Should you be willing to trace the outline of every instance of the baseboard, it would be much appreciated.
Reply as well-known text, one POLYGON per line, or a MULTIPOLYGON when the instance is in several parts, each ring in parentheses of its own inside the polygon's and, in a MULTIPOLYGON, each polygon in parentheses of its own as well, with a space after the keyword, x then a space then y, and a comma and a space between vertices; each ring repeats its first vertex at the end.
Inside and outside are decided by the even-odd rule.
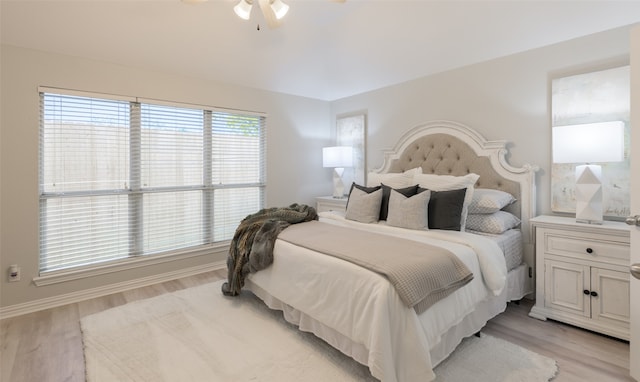
POLYGON ((55 296, 0 308, 0 320, 21 315, 61 306, 107 295, 160 283, 211 271, 214 271, 226 268, 226 259, 221 261, 215 262, 205 265, 187 268, 119 283, 109 285, 70 293, 65 295, 55 296))

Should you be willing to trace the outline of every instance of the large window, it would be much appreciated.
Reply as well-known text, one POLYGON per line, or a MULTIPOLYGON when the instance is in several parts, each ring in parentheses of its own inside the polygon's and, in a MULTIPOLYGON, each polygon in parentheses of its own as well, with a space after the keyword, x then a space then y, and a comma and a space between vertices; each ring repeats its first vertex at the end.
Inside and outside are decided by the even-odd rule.
POLYGON ((257 114, 209 108, 189 107, 136 99, 116 98, 41 89, 40 168, 40 272, 44 272, 142 256, 200 249, 231 238, 241 219, 263 207, 265 182, 265 117, 257 114))

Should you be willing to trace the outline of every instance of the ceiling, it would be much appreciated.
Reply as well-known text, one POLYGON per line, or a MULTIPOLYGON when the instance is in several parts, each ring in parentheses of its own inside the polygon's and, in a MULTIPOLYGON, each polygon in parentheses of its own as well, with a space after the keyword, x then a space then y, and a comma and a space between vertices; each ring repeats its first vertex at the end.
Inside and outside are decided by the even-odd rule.
POLYGON ((453 1, 351 0, 341 3, 324 0, 284 0, 291 8, 281 27, 269 30, 257 6, 253 9, 251 21, 242 21, 232 12, 237 0, 211 0, 199 3, 186 3, 179 0, 86 0, 80 1, 44 0, 0 0, 1 42, 5 44, 70 55, 186 76, 325 100, 333 100, 448 70, 622 26, 640 22, 640 1, 453 1))

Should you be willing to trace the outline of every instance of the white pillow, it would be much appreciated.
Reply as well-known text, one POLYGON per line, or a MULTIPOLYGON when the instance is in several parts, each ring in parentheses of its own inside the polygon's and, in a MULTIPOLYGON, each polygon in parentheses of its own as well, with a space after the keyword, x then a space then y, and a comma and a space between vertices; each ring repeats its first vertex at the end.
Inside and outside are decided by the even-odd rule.
POLYGON ((515 202, 516 200, 511 194, 497 189, 489 189, 479 188, 474 190, 473 198, 469 207, 469 214, 487 214, 496 212, 515 202))
POLYGON ((411 197, 407 197, 397 191, 392 189, 390 194, 388 215, 387 216, 387 224, 392 226, 417 230, 428 230, 428 207, 431 191, 424 191, 411 197))
POLYGON ((346 209, 345 219, 353 220, 364 223, 374 223, 378 221, 380 212, 380 208, 382 197, 382 189, 369 193, 366 192, 358 188, 354 187, 351 191, 346 209))
POLYGON ((479 178, 478 174, 471 173, 464 176, 435 175, 433 174, 415 174, 413 178, 413 183, 417 183, 420 187, 435 191, 446 191, 466 188, 466 192, 461 217, 461 231, 465 230, 467 216, 468 214, 468 207, 473 198, 474 188, 475 183, 479 178))
POLYGON ((516 228, 520 224, 520 220, 514 215, 505 211, 498 211, 491 214, 468 214, 467 227, 469 230, 493 234, 500 234, 510 229, 516 228))
POLYGON ((367 187, 379 186, 383 183, 388 186, 392 188, 403 188, 415 185, 417 183, 413 183, 414 175, 418 174, 422 174, 422 167, 418 167, 413 169, 408 170, 402 173, 381 173, 369 172, 367 179, 367 187))

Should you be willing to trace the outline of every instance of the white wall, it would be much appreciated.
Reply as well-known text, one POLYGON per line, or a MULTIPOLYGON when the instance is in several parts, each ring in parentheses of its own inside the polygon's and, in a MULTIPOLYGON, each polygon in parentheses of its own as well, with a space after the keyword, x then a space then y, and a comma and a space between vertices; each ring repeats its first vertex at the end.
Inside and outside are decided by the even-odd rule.
POLYGON ((621 28, 542 48, 442 73, 332 102, 331 108, 332 120, 337 115, 354 110, 366 109, 368 113, 368 123, 367 162, 370 169, 381 167, 384 149, 390 149, 404 132, 415 126, 431 120, 450 120, 463 123, 477 130, 488 140, 506 140, 511 141, 509 162, 513 165, 534 164, 540 166, 541 170, 537 176, 538 197, 537 202, 537 214, 550 214, 550 165, 551 157, 550 80, 554 78, 628 64, 629 42, 629 28, 621 28))
POLYGON ((536 164, 541 167, 538 177, 538 213, 550 213, 550 82, 551 78, 628 64, 629 28, 621 28, 567 42, 458 69, 328 103, 320 101, 226 85, 75 58, 3 46, 1 51, 0 222, 0 307, 4 307, 140 278, 177 269, 209 264, 223 259, 218 256, 201 257, 45 287, 36 287, 29 281, 37 275, 38 235, 38 86, 42 85, 259 111, 268 113, 268 206, 286 205, 292 202, 313 203, 313 196, 331 194, 331 172, 321 167, 321 147, 330 143, 335 133, 335 115, 366 110, 368 123, 367 162, 371 169, 382 164, 382 150, 391 148, 404 131, 427 121, 441 119, 457 121, 477 129, 488 139, 506 139, 512 142, 510 160, 513 165, 536 164), (9 264, 21 264, 23 274, 21 283, 7 283, 6 271, 9 264))
POLYGON ((209 82, 71 57, 45 53, 3 45, 1 49, 0 190, 0 307, 4 307, 128 281, 185 268, 202 266, 224 260, 226 256, 204 256, 48 286, 36 287, 31 281, 38 273, 38 155, 39 105, 38 86, 58 87, 103 93, 125 95, 263 112, 268 114, 267 153, 267 206, 287 205, 293 202, 313 204, 315 196, 329 194, 331 190, 331 173, 322 169, 321 148, 331 143, 332 133, 328 102, 209 82), (22 272, 22 281, 7 283, 7 268, 12 264, 20 264, 22 272))

